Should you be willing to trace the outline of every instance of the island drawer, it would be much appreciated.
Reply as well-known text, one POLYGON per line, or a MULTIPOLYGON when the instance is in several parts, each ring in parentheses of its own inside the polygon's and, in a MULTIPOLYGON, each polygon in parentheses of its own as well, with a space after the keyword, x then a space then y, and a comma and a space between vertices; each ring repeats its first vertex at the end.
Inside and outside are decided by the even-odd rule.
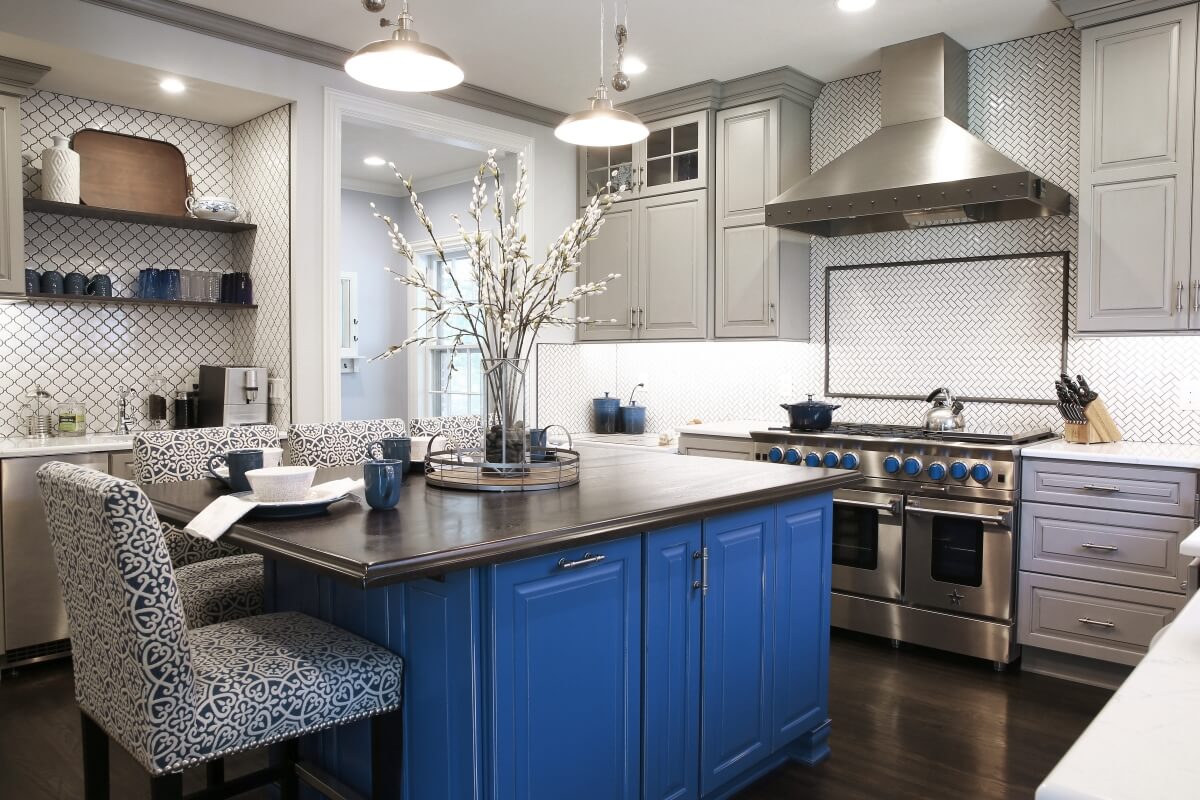
POLYGON ((1026 502, 1021 507, 1021 570, 1091 580, 1182 594, 1186 588, 1186 559, 1179 555, 1179 542, 1191 532, 1194 524, 1190 519, 1026 502))
POLYGON ((1184 596, 1025 572, 1021 572, 1018 623, 1020 644, 1135 666, 1146 651, 1153 636, 1170 622, 1186 600, 1184 596))
POLYGON ((1022 500, 1044 503, 1056 503, 1100 509, 1167 515, 1193 519, 1196 511, 1196 475, 1192 471, 1118 465, 1093 462, 1025 459, 1022 478, 1022 500))

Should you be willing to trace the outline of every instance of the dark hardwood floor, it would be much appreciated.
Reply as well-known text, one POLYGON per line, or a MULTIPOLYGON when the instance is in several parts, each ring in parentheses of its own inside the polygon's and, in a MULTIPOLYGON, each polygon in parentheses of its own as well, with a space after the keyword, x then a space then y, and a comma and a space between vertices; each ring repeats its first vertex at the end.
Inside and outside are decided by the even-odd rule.
MULTIPOLYGON (((801 798, 808 800, 994 800, 1032 797, 1035 788, 1110 696, 1108 691, 1020 672, 994 673, 988 663, 912 648, 895 651, 884 641, 834 632, 831 657, 832 758, 813 769, 789 764, 742 793, 741 800, 801 798)), ((78 719, 69 664, 61 662, 25 668, 0 680, 0 798, 16 800, 62 800, 82 797, 78 719)), ((112 748, 113 798, 136 800, 150 796, 145 774, 127 754, 112 748)), ((230 775, 262 766, 265 756, 254 754, 230 760, 230 775)), ((185 791, 202 788, 203 769, 188 774, 185 791)))

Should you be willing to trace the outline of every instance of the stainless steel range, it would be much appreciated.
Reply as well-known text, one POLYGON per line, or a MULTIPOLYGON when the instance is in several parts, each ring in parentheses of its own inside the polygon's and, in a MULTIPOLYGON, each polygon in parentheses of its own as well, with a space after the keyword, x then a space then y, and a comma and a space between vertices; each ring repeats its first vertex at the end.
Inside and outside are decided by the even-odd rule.
POLYGON ((1017 657, 1014 604, 1017 551, 1019 453, 1021 446, 1055 437, 1048 428, 1004 431, 931 431, 918 427, 857 424, 837 424, 820 433, 775 429, 752 432, 755 459, 785 466, 801 465, 860 470, 864 480, 859 488, 836 491, 834 498, 832 625, 990 660, 1000 669, 1017 657))

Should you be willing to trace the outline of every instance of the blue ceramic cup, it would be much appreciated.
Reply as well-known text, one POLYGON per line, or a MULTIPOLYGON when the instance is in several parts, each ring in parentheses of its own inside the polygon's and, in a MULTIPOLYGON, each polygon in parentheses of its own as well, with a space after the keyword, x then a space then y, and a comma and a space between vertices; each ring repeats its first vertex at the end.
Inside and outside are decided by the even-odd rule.
POLYGON ((157 269, 144 269, 139 271, 138 290, 138 297, 144 299, 159 299, 161 270, 157 269))
POLYGON ((529 449, 531 460, 535 462, 545 461, 548 457, 547 448, 548 443, 547 432, 546 428, 528 428, 529 449))
POLYGON ((70 295, 84 295, 87 283, 87 277, 78 271, 74 271, 66 275, 64 279, 64 293, 70 295))
POLYGON ((180 300, 182 296, 182 287, 180 270, 176 269, 167 269, 161 271, 159 279, 158 295, 159 299, 168 300, 180 300))
POLYGON ((215 471, 215 463, 224 461, 229 470, 228 485, 236 492, 247 492, 252 490, 246 476, 246 471, 263 468, 263 451, 259 449, 244 449, 229 451, 223 454, 215 454, 210 457, 207 465, 210 475, 218 480, 223 480, 215 471))
POLYGON ((398 460, 383 459, 367 461, 364 466, 365 497, 371 508, 379 510, 393 509, 399 501, 403 478, 403 463, 398 460))
POLYGON ((38 271, 31 269, 25 269, 25 291, 27 295, 36 294, 40 293, 40 277, 38 271))
POLYGON ((401 462, 403 466, 403 471, 406 475, 411 465, 411 439, 407 437, 386 437, 367 445, 366 453, 368 460, 392 460, 401 462), (375 454, 376 450, 381 454, 378 458, 375 454))
POLYGON ((113 297, 113 288, 111 278, 105 274, 96 274, 87 285, 85 291, 86 294, 98 297, 113 297))
POLYGON ((41 273, 40 281, 40 290, 42 294, 54 294, 56 295, 64 293, 64 280, 62 274, 56 271, 52 270, 41 273))

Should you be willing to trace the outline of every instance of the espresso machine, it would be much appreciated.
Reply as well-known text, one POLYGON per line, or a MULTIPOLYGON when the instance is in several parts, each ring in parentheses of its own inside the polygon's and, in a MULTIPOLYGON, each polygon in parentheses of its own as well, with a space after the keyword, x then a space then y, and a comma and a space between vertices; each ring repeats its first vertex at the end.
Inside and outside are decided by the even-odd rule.
POLYGON ((199 422, 202 427, 235 426, 268 423, 268 377, 266 368, 250 367, 201 365, 199 369, 199 422))

